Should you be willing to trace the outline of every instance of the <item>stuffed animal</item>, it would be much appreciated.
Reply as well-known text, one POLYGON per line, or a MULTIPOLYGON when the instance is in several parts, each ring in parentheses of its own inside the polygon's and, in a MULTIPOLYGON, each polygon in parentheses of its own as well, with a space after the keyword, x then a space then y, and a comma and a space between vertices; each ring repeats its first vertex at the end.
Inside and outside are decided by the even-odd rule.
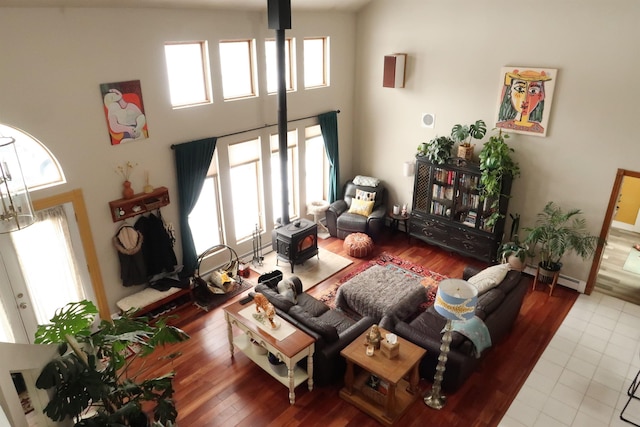
POLYGON ((271 303, 267 299, 265 296, 257 292, 254 297, 254 301, 257 313, 263 312, 269 322, 271 327, 274 329, 277 327, 276 323, 274 322, 275 314, 275 309, 271 303))

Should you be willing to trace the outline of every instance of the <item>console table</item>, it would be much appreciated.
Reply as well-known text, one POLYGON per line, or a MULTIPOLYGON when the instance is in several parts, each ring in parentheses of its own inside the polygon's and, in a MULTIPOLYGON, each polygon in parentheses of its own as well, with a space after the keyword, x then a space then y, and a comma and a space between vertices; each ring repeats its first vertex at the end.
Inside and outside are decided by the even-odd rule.
POLYGON ((266 332, 254 321, 246 318, 242 313, 245 308, 255 309, 253 301, 243 305, 238 301, 224 307, 223 311, 227 325, 231 357, 234 358, 234 348, 238 349, 264 370, 281 383, 289 388, 290 405, 295 403, 295 388, 306 380, 310 391, 313 390, 313 357, 315 346, 315 339, 292 325, 280 318, 276 320, 295 330, 290 334, 280 340, 266 332), (257 354, 252 348, 251 339, 285 363, 288 373, 286 377, 278 375, 271 368, 266 355, 257 354), (295 364, 305 357, 307 357, 307 371, 301 368, 295 364), (234 336, 233 332, 233 325, 244 333, 234 336))
MULTIPOLYGON (((367 356, 365 350, 365 336, 369 333, 368 329, 340 352, 347 362, 347 368, 345 376, 345 386, 339 392, 340 397, 367 413, 386 426, 392 426, 403 414, 406 410, 419 396, 417 387, 419 379, 418 365, 426 351, 422 348, 398 336, 399 348, 399 355, 392 359, 386 357, 377 349, 372 356, 367 356), (366 383, 372 374, 389 385, 386 395, 378 392, 366 383), (359 372, 355 372, 355 366, 360 367, 359 372), (408 382, 403 378, 409 376, 408 382)), ((383 337, 389 332, 379 328, 383 337)))

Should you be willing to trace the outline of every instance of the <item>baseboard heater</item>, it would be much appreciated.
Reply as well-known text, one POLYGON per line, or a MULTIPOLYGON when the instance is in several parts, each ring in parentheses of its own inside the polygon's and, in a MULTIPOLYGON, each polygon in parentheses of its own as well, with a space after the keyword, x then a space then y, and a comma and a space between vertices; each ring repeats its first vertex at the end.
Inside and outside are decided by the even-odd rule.
MULTIPOLYGON (((584 293, 586 288, 586 282, 575 278, 560 274, 557 283, 561 285, 575 290, 581 293, 584 293)), ((537 267, 531 265, 527 265, 523 272, 535 278, 537 267)))

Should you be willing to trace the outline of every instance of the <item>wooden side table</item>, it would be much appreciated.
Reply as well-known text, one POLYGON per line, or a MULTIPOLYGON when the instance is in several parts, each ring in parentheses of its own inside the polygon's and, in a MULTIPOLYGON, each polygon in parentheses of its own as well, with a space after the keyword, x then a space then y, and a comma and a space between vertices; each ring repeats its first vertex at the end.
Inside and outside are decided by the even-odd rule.
MULTIPOLYGON (((315 348, 315 339, 292 325, 295 330, 292 334, 281 340, 275 338, 261 329, 253 322, 243 316, 240 312, 246 307, 254 307, 253 303, 243 305, 238 301, 224 307, 224 314, 227 324, 229 345, 232 359, 234 355, 234 347, 238 349, 264 370, 281 383, 289 388, 290 405, 295 403, 295 387, 307 381, 309 390, 313 391, 313 356, 315 348), (260 355, 255 353, 249 340, 253 340, 279 358, 286 365, 288 375, 284 377, 277 374, 271 369, 266 355, 260 355), (307 371, 296 367, 297 362, 303 359, 307 356, 307 371), (234 337, 233 331, 233 325, 245 333, 234 337)), ((280 322, 286 322, 280 318, 280 322)))
POLYGON ((391 228, 393 232, 397 232, 399 228, 399 224, 402 220, 404 227, 405 232, 409 237, 409 226, 408 222, 410 218, 409 214, 402 215, 400 214, 395 214, 391 211, 388 215, 388 217, 391 221, 391 228))
MULTIPOLYGON (((340 397, 367 413, 386 426, 392 426, 404 413, 407 409, 420 395, 418 388, 419 376, 419 362, 425 354, 426 350, 398 336, 399 348, 399 355, 392 359, 386 357, 377 349, 372 356, 366 356, 365 336, 370 332, 366 330, 363 334, 342 350, 341 355, 347 360, 347 368, 345 376, 345 386, 339 392, 340 397), (388 384, 386 394, 377 391, 368 384, 371 374, 388 384), (408 376, 409 380, 403 379, 408 376)), ((382 336, 386 335, 387 331, 380 328, 382 336)))

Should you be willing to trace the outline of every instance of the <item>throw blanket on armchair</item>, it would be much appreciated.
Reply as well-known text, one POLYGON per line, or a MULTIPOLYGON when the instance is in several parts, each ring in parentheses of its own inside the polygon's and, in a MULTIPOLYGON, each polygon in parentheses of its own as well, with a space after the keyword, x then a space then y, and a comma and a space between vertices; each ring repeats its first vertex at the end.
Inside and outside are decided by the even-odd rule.
POLYGON ((452 320, 452 331, 455 331, 467 337, 474 345, 476 358, 480 358, 482 351, 491 346, 491 338, 487 327, 479 317, 475 316, 468 321, 452 320))

